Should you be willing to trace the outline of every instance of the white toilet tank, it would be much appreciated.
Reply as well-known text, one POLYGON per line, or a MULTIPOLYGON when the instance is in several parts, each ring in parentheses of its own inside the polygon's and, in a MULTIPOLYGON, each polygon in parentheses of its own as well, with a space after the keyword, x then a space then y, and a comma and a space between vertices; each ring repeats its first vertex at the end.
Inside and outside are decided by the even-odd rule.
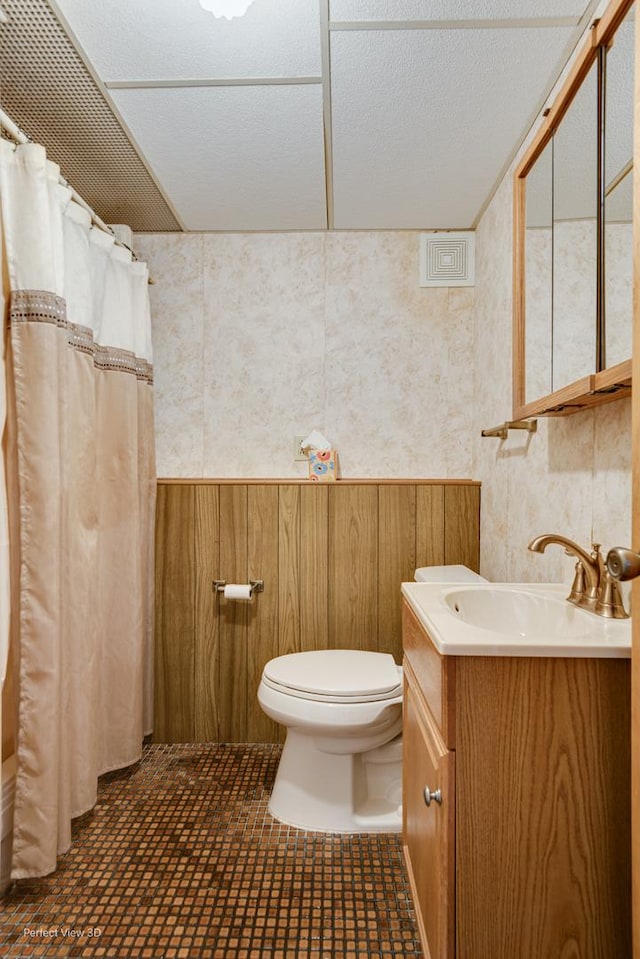
POLYGON ((443 565, 439 566, 422 567, 415 570, 414 578, 416 582, 447 583, 488 582, 485 578, 474 572, 464 565, 443 565))

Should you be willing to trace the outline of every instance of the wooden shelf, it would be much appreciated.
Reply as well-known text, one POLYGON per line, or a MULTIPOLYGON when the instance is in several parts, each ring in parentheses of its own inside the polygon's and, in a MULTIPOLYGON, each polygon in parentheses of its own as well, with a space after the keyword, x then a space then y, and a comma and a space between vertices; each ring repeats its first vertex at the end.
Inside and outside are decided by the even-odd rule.
POLYGON ((351 485, 376 485, 380 486, 389 485, 410 485, 419 486, 426 485, 449 486, 475 486, 480 487, 480 481, 470 479, 412 478, 340 478, 334 483, 319 483, 313 482, 307 477, 261 478, 257 477, 241 478, 217 478, 213 477, 195 478, 181 478, 159 477, 157 483, 163 485, 177 485, 181 484, 200 485, 299 485, 323 488, 351 485))
POLYGON ((631 359, 601 372, 587 376, 565 387, 535 401, 514 408, 514 416, 521 419, 536 416, 566 416, 620 399, 631 394, 631 359))

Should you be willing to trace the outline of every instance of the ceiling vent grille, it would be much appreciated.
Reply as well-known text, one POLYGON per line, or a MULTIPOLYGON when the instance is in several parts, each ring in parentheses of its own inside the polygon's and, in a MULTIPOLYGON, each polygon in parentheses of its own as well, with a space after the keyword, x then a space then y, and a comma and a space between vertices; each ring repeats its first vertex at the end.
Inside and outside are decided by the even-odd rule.
POLYGON ((0 105, 31 139, 44 145, 50 158, 60 165, 62 174, 105 222, 127 223, 138 232, 179 231, 181 227, 153 178, 138 154, 106 98, 46 0, 1 0, 8 22, 0 24, 0 105))
POLYGON ((420 234, 420 287, 450 287, 473 286, 475 281, 474 272, 474 231, 440 232, 420 234))

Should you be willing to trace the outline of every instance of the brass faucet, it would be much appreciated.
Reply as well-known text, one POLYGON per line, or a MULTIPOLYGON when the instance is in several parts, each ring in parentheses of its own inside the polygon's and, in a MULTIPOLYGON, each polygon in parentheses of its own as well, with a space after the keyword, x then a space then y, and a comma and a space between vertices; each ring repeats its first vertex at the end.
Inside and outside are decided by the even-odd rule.
POLYGON ((567 600, 577 606, 588 610, 600 616, 617 619, 628 618, 617 583, 611 576, 604 563, 599 544, 592 544, 592 553, 588 552, 571 540, 558 534, 544 534, 533 539, 527 546, 531 551, 543 553, 548 545, 555 544, 562 546, 567 554, 575 556, 577 560, 573 583, 567 600))

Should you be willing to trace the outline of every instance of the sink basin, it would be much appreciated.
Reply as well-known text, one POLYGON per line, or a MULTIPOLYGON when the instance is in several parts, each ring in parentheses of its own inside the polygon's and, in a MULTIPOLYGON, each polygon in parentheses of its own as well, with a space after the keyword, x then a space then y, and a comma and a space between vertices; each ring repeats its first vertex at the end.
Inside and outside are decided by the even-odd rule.
POLYGON ((511 636, 529 638, 543 635, 550 639, 582 636, 590 630, 592 614, 577 608, 564 599, 517 590, 479 589, 460 588, 446 592, 443 598, 450 611, 458 618, 471 626, 511 636))
POLYGON ((444 655, 588 657, 616 657, 629 658, 631 654, 631 619, 617 620, 604 618, 570 604, 566 599, 568 586, 555 583, 501 583, 467 584, 453 580, 448 583, 412 582, 402 583, 402 594, 439 652, 444 655))

